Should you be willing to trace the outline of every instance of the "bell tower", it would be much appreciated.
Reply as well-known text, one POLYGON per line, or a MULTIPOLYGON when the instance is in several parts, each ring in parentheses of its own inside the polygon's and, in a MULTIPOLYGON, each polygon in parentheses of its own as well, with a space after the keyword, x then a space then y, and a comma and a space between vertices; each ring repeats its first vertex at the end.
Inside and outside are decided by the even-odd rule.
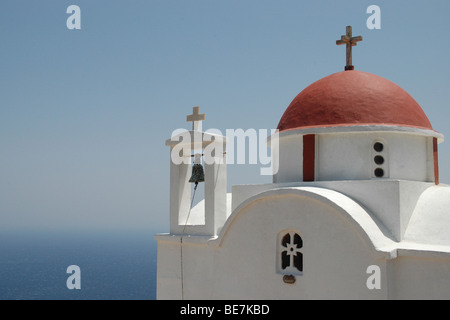
MULTIPOLYGON (((216 236, 225 222, 227 214, 227 187, 226 156, 225 152, 226 140, 222 135, 213 134, 201 131, 201 121, 205 119, 205 114, 199 114, 199 107, 194 107, 192 115, 187 116, 187 122, 193 122, 192 130, 182 130, 177 134, 166 140, 166 146, 170 146, 170 235, 203 235, 216 236), (200 179, 197 183, 204 183, 204 204, 204 208, 191 207, 193 194, 191 189, 192 183, 196 183, 194 175, 198 175, 198 166, 201 166, 200 155, 203 159, 204 171, 204 182, 200 179), (195 165, 192 164, 195 157, 195 165)), ((196 198, 202 196, 197 193, 196 198)))

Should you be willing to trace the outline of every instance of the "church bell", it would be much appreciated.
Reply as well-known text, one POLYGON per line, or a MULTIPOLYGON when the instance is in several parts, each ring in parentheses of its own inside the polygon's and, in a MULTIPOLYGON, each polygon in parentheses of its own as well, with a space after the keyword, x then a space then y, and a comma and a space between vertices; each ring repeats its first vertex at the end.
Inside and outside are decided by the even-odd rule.
POLYGON ((205 180, 203 167, 201 163, 201 154, 195 154, 194 157, 194 163, 192 167, 192 174, 190 179, 189 180, 190 183, 195 183, 196 188, 199 182, 204 182, 205 180))

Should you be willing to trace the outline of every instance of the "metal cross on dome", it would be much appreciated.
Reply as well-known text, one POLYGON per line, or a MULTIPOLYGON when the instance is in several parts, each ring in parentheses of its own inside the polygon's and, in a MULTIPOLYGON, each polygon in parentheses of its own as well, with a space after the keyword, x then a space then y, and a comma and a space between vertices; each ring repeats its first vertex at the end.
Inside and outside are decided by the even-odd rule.
POLYGON ((187 116, 187 122, 192 122, 192 129, 193 131, 197 131, 199 130, 199 126, 201 123, 201 121, 205 120, 205 114, 199 114, 199 106, 194 106, 193 109, 193 114, 187 116))
POLYGON ((363 41, 362 36, 358 36, 352 37, 352 27, 347 25, 346 30, 346 35, 341 36, 341 40, 336 40, 336 45, 339 45, 346 44, 346 63, 345 70, 352 70, 355 68, 352 64, 352 46, 356 46, 358 41, 363 41))

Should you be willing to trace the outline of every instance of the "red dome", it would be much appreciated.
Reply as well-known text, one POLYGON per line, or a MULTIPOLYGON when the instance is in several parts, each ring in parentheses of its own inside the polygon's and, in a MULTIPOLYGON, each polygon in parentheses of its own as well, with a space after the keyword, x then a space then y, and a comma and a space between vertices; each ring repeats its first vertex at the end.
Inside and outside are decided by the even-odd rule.
POLYGON ((415 127, 433 130, 426 115, 418 103, 404 90, 394 83, 376 75, 359 71, 349 70, 332 74, 313 83, 297 95, 285 111, 278 125, 280 131, 313 127, 347 126, 364 125, 389 125, 415 127))

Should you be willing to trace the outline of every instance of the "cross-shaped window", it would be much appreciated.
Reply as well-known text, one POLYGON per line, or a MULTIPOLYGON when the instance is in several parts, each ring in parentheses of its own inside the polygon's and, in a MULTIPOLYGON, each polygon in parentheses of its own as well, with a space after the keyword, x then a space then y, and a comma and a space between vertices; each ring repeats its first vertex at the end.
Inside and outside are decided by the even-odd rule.
POLYGON ((303 246, 303 242, 301 238, 298 233, 294 232, 288 232, 281 238, 280 249, 281 254, 280 259, 281 269, 283 273, 287 272, 297 274, 303 272, 303 255, 300 250, 303 246))

